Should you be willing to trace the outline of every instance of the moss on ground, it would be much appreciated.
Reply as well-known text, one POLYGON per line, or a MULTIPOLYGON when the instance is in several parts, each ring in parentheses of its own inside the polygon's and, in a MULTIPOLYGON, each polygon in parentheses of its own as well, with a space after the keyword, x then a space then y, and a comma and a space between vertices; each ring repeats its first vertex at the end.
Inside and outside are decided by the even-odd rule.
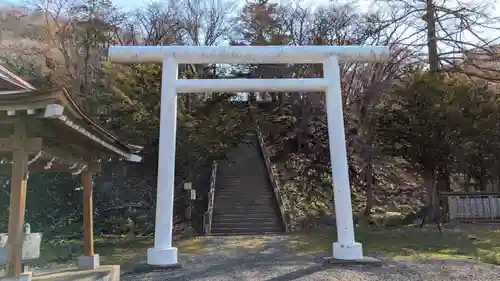
MULTIPOLYGON (((122 237, 117 236, 113 237, 99 238, 95 239, 95 252, 99 254, 101 259, 101 264, 112 265, 123 265, 146 256, 147 249, 153 247, 153 237, 122 237)), ((43 242, 41 248, 41 258, 39 264, 57 263, 66 262, 74 259, 83 253, 83 242, 79 240, 50 239, 43 242)), ((179 248, 180 252, 187 255, 198 255, 210 252, 212 248, 205 247, 205 239, 201 237, 186 239, 179 239, 174 241, 174 245, 179 248)))
MULTIPOLYGON (((357 240, 362 243, 366 255, 391 257, 397 259, 433 258, 444 259, 476 259, 484 263, 500 264, 500 228, 492 229, 488 227, 475 225, 459 231, 446 230, 442 235, 437 230, 431 229, 422 230, 412 227, 391 229, 363 228, 357 229, 357 240)), ((95 239, 96 253, 100 254, 103 264, 118 264, 123 266, 138 259, 144 258, 148 248, 152 247, 153 243, 152 237, 109 237, 95 239)), ((218 246, 208 242, 207 237, 200 237, 175 240, 174 244, 183 256, 199 255, 215 251, 230 252, 241 248, 257 251, 263 247, 265 242, 257 236, 251 239, 246 238, 232 241, 228 244, 218 246)), ((331 251, 332 243, 336 238, 336 230, 329 228, 312 230, 289 234, 290 240, 289 244, 297 254, 308 254, 320 252, 331 251)), ((40 263, 59 263, 74 259, 83 253, 83 242, 74 240, 53 240, 43 242, 40 263)))
MULTIPOLYGON (((370 228, 358 229, 356 232, 356 239, 363 244, 364 253, 367 255, 382 256, 398 259, 432 258, 443 259, 475 259, 485 263, 500 264, 500 230, 479 226, 460 231, 454 231, 448 230, 440 234, 436 229, 427 229, 421 230, 415 227, 411 227, 392 229, 380 229, 370 228)), ((311 253, 332 250, 332 243, 336 238, 336 233, 334 229, 321 229, 293 234, 292 234, 295 251, 299 253, 311 253)))

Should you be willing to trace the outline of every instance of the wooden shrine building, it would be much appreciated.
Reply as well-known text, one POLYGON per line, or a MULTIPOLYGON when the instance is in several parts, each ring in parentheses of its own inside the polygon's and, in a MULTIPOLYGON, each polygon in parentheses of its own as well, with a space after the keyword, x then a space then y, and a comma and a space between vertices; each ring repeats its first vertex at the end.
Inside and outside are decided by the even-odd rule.
POLYGON ((140 152, 141 147, 129 145, 90 119, 76 104, 65 89, 37 90, 32 86, 7 70, 0 65, 0 169, 11 173, 11 183, 10 206, 8 230, 8 243, 9 249, 7 261, 7 276, 14 277, 21 275, 22 269, 21 265, 27 185, 28 176, 33 173, 53 171, 66 172, 82 176, 83 188, 84 223, 84 256, 94 257, 93 238, 92 197, 92 174, 100 171, 100 159, 119 158, 133 162, 140 162, 142 158, 136 154, 140 152))

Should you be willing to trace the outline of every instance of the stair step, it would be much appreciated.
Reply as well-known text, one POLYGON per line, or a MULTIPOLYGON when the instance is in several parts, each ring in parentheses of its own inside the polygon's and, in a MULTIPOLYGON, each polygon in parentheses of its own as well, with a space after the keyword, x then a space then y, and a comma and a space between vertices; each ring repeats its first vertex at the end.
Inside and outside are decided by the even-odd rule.
POLYGON ((216 205, 214 209, 214 214, 240 215, 242 214, 250 216, 272 215, 276 215, 278 211, 274 208, 270 206, 231 206, 227 208, 224 208, 224 206, 218 206, 216 205))
POLYGON ((269 199, 274 200, 274 195, 271 191, 267 192, 262 191, 242 190, 238 191, 234 190, 236 191, 224 191, 216 192, 215 197, 218 198, 220 197, 225 199, 221 199, 224 200, 230 201, 234 198, 246 198, 255 200, 262 199, 269 199))
POLYGON ((248 217, 241 219, 243 218, 237 217, 227 217, 222 215, 218 217, 213 217, 213 222, 236 223, 243 222, 241 221, 248 222, 253 222, 258 223, 262 222, 265 223, 270 222, 281 223, 281 222, 276 216, 264 217, 248 217))
POLYGON ((248 189, 246 190, 240 190, 234 189, 236 190, 224 190, 216 191, 216 195, 219 196, 226 196, 235 197, 240 196, 238 197, 255 198, 272 198, 274 197, 274 193, 270 190, 269 191, 255 190, 248 189))
POLYGON ((238 181, 229 180, 225 181, 222 181, 218 182, 216 186, 216 191, 217 189, 222 190, 237 190, 246 189, 265 190, 269 187, 269 183, 267 181, 265 182, 258 182, 238 181))
POLYGON ((273 202, 262 202, 262 201, 259 203, 255 201, 242 201, 238 202, 230 201, 221 201, 215 200, 215 207, 213 208, 226 209, 232 209, 239 210, 245 208, 245 209, 264 210, 268 209, 271 210, 275 209, 275 205, 273 200, 273 202))
POLYGON ((248 168, 249 165, 254 165, 254 163, 260 160, 252 160, 237 166, 235 165, 229 168, 223 168, 218 170, 218 175, 221 177, 233 177, 239 175, 257 175, 265 173, 268 170, 264 167, 258 168, 259 169, 252 168, 248 168))
POLYGON ((245 191, 254 193, 255 192, 259 192, 260 194, 265 193, 271 193, 272 191, 269 184, 263 184, 237 183, 233 184, 227 183, 220 183, 220 186, 216 186, 215 190, 217 191, 215 192, 225 192, 223 191, 232 192, 245 192, 245 191))
POLYGON ((212 228, 211 230, 211 234, 217 234, 217 233, 221 234, 228 233, 242 233, 240 234, 247 233, 272 233, 283 232, 283 230, 279 227, 269 227, 249 228, 242 228, 244 227, 238 228, 233 227, 229 228, 212 228))
POLYGON ((257 215, 276 214, 275 209, 267 204, 259 205, 249 205, 239 204, 241 205, 221 206, 216 206, 215 209, 217 209, 216 213, 235 213, 233 214, 244 213, 250 215, 257 215))
POLYGON ((270 193, 264 194, 266 193, 257 193, 257 194, 250 192, 243 192, 239 191, 241 192, 229 193, 219 193, 215 195, 215 200, 219 199, 219 202, 225 202, 230 203, 238 199, 254 201, 258 201, 261 200, 264 202, 274 202, 275 200, 274 195, 270 193))
POLYGON ((279 235, 282 233, 284 233, 284 231, 262 232, 258 232, 252 231, 254 232, 246 232, 240 233, 236 232, 224 233, 211 233, 210 236, 218 237, 221 236, 261 236, 265 235, 266 236, 275 235, 279 235))
MULTIPOLYGON (((239 198, 260 199, 260 198, 265 199, 274 199, 274 195, 271 191, 267 192, 256 190, 255 191, 249 190, 237 190, 233 191, 224 191, 216 192, 216 197, 222 197, 239 198)), ((224 199, 228 200, 227 198, 224 199)))
POLYGON ((215 223, 226 223, 230 224, 247 223, 259 224, 260 223, 268 224, 269 223, 280 224, 282 220, 278 220, 278 216, 273 216, 263 217, 265 216, 257 217, 227 217, 223 215, 219 216, 214 216, 212 220, 214 224, 215 223))
POLYGON ((274 206, 274 201, 272 200, 268 200, 256 199, 258 200, 246 199, 243 198, 239 199, 234 199, 230 201, 226 201, 224 202, 220 200, 215 199, 215 204, 216 208, 221 208, 225 207, 232 208, 238 208, 242 207, 253 208, 259 209, 265 207, 272 209, 272 206, 274 206))
POLYGON ((250 228, 271 227, 280 227, 280 224, 272 221, 270 222, 248 222, 242 221, 238 223, 230 222, 213 221, 212 226, 214 228, 226 228, 224 227, 231 228, 250 228))
POLYGON ((270 195, 268 196, 273 196, 274 194, 273 190, 269 187, 268 186, 264 187, 246 186, 230 187, 227 186, 223 188, 225 189, 217 189, 216 187, 216 194, 233 195, 246 195, 261 196, 270 195))
POLYGON ((219 217, 225 217, 227 218, 232 217, 242 219, 248 218, 269 217, 278 217, 278 212, 277 212, 273 210, 237 210, 233 211, 218 211, 213 213, 213 216, 218 218, 219 217))
POLYGON ((251 182, 260 182, 262 183, 267 182, 267 175, 263 173, 250 173, 252 174, 242 175, 235 175, 227 176, 216 178, 216 183, 219 183, 231 181, 243 181, 247 182, 249 177, 253 178, 251 182))
POLYGON ((228 203, 225 204, 220 201, 216 201, 215 204, 215 208, 223 209, 227 210, 236 209, 234 210, 245 209, 256 209, 254 210, 267 209, 272 210, 274 206, 274 202, 266 202, 244 201, 235 201, 228 203))
POLYGON ((267 209, 253 208, 240 208, 232 210, 228 208, 229 209, 223 209, 213 213, 214 215, 219 216, 234 216, 246 218, 247 217, 267 217, 276 216, 279 214, 274 209, 266 208, 267 209))
POLYGON ((215 197, 216 201, 218 199, 221 203, 222 201, 226 202, 229 202, 246 201, 246 202, 251 201, 259 201, 267 203, 271 203, 274 202, 274 197, 271 195, 260 195, 262 196, 249 195, 234 193, 236 194, 217 194, 215 197))
POLYGON ((227 177, 222 177, 216 178, 216 183, 237 182, 245 182, 249 184, 258 183, 266 183, 267 185, 268 180, 267 175, 263 173, 262 174, 258 173, 254 173, 256 174, 242 175, 238 175, 227 177))
POLYGON ((241 192, 242 191, 250 191, 255 192, 253 191, 262 192, 268 192, 272 190, 269 183, 259 182, 253 182, 243 181, 239 182, 233 181, 226 181, 222 182, 221 180, 216 186, 216 192, 221 191, 241 192))
POLYGON ((217 208, 221 210, 232 210, 236 211, 241 210, 274 210, 276 206, 275 205, 274 203, 266 202, 259 203, 249 202, 233 202, 227 203, 225 204, 219 201, 215 201, 215 207, 213 208, 217 208))
POLYGON ((221 183, 215 187, 216 192, 222 191, 235 192, 247 191, 256 192, 266 193, 267 192, 272 192, 272 189, 270 188, 270 184, 258 183, 247 183, 249 182, 241 183, 232 183, 226 182, 222 183, 221 181, 221 183))
POLYGON ((247 183, 231 183, 227 182, 225 183, 220 183, 220 185, 215 188, 217 192, 221 191, 221 192, 225 191, 234 192, 248 191, 257 192, 271 192, 272 190, 269 186, 269 184, 247 183))
POLYGON ((246 188, 240 188, 242 187, 238 188, 231 188, 220 190, 216 190, 216 194, 228 195, 232 196, 235 195, 250 195, 254 197, 263 196, 273 196, 274 194, 273 190, 272 189, 257 188, 250 187, 246 188))
MULTIPOLYGON (((230 157, 232 161, 221 163, 221 168, 226 168, 231 167, 242 164, 244 161, 248 162, 252 160, 256 160, 263 159, 262 155, 242 152, 244 153, 244 155, 234 156, 228 155, 228 157, 230 157)), ((252 166, 248 166, 249 169, 259 168, 259 166, 254 165, 252 166)))
POLYGON ((239 190, 241 191, 224 191, 216 192, 215 198, 222 198, 222 200, 226 200, 230 201, 235 198, 245 198, 254 200, 263 199, 267 199, 274 200, 274 195, 272 192, 254 191, 243 191, 239 190))
MULTIPOLYGON (((229 155, 227 156, 229 156, 231 160, 230 161, 221 163, 222 168, 223 167, 229 167, 241 164, 242 161, 247 161, 259 159, 263 159, 259 151, 254 153, 246 151, 241 153, 243 154, 235 156, 229 155)), ((258 166, 250 166, 250 168, 258 168, 258 166)))
MULTIPOLYGON (((254 162, 250 164, 255 164, 255 161, 258 161, 263 158, 259 155, 245 155, 247 156, 243 156, 236 158, 234 158, 234 162, 222 163, 219 165, 220 169, 218 170, 222 171, 247 164, 251 162, 254 162)), ((263 168, 258 166, 252 165, 254 166, 247 166, 245 167, 249 170, 259 170, 263 168)))
POLYGON ((234 209, 235 211, 240 210, 274 210, 274 209, 270 202, 264 202, 260 203, 252 202, 234 202, 223 204, 223 203, 219 201, 218 203, 216 200, 215 204, 215 208, 219 208, 221 210, 229 210, 229 211, 234 209))
POLYGON ((220 186, 216 186, 215 190, 217 191, 215 192, 227 192, 232 193, 239 192, 237 193, 246 192, 252 192, 252 194, 256 192, 260 194, 272 193, 272 189, 269 186, 269 184, 260 184, 238 183, 221 183, 220 186))
MULTIPOLYGON (((268 169, 267 168, 263 162, 262 166, 256 166, 255 163, 263 161, 261 157, 252 157, 250 158, 242 159, 238 159, 237 162, 230 164, 220 166, 219 172, 222 172, 233 171, 239 174, 242 174, 252 172, 260 172, 265 171, 268 169), (239 170, 236 168, 240 168, 244 166, 246 170, 239 170)), ((230 175, 232 174, 228 174, 226 175, 230 175)))
POLYGON ((242 175, 238 175, 227 177, 222 177, 216 178, 216 182, 217 184, 230 182, 246 182, 247 184, 260 183, 268 183, 268 178, 266 174, 254 173, 256 174, 242 175))
POLYGON ((242 197, 240 196, 232 198, 228 197, 222 197, 216 196, 215 199, 215 205, 217 205, 217 207, 230 206, 240 206, 242 205, 255 206, 257 207, 265 205, 267 206, 274 205, 276 201, 272 198, 254 198, 242 197))
POLYGON ((238 195, 236 194, 242 195, 240 194, 247 195, 260 196, 264 196, 268 195, 269 196, 273 196, 274 192, 270 188, 266 187, 265 189, 263 188, 258 188, 250 187, 246 188, 242 187, 234 188, 230 188, 226 187, 225 189, 221 189, 217 190, 216 188, 216 193, 218 194, 231 195, 238 195))
POLYGON ((238 196, 239 197, 229 198, 221 198, 217 196, 215 198, 215 202, 214 202, 216 207, 225 207, 223 206, 235 207, 244 206, 255 207, 270 206, 268 207, 274 206, 276 201, 272 198, 250 198, 238 196))

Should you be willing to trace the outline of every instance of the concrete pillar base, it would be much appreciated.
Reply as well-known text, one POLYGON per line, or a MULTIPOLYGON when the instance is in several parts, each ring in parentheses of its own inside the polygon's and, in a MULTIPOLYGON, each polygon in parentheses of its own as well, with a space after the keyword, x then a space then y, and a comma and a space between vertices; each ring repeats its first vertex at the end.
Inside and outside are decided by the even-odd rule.
POLYGON ((98 254, 94 254, 93 256, 84 256, 78 257, 77 264, 79 269, 82 270, 91 270, 98 269, 100 266, 100 258, 98 254))
POLYGON ((171 248, 152 248, 148 249, 147 256, 147 264, 151 265, 164 266, 168 266, 177 265, 178 263, 178 252, 177 248, 173 247, 169 247, 171 248))
POLYGON ((352 242, 354 243, 347 243, 335 242, 337 243, 333 243, 333 256, 335 259, 344 260, 358 260, 363 258, 362 244, 360 243, 352 242))
POLYGON ((20 276, 16 277, 5 277, 0 279, 2 281, 31 281, 32 279, 32 273, 30 272, 24 272, 26 273, 22 273, 20 276))

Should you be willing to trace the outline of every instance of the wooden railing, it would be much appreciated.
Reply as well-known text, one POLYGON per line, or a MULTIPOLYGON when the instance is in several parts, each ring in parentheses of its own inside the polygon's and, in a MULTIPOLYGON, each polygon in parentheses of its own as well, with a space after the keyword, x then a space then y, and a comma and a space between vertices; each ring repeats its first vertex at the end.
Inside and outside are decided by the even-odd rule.
POLYGON ((281 185, 281 183, 276 177, 277 173, 276 166, 272 163, 270 159, 270 155, 268 150, 263 136, 262 131, 257 121, 254 117, 254 113, 250 105, 250 114, 252 119, 253 119, 258 140, 261 153, 262 153, 271 185, 280 210, 280 214, 284 224, 286 233, 292 231, 291 222, 291 218, 289 210, 289 206, 287 206, 281 185))
POLYGON ((447 209, 448 216, 450 220, 475 221, 496 221, 500 220, 500 193, 484 192, 474 192, 470 193, 464 192, 444 192, 440 194, 448 199, 445 202, 447 209))
POLYGON ((212 167, 212 171, 210 181, 210 187, 208 195, 208 204, 207 211, 204 213, 203 224, 204 235, 210 235, 211 231, 213 213, 214 203, 215 187, 216 181, 217 167, 217 163, 218 162, 214 161, 212 167))

